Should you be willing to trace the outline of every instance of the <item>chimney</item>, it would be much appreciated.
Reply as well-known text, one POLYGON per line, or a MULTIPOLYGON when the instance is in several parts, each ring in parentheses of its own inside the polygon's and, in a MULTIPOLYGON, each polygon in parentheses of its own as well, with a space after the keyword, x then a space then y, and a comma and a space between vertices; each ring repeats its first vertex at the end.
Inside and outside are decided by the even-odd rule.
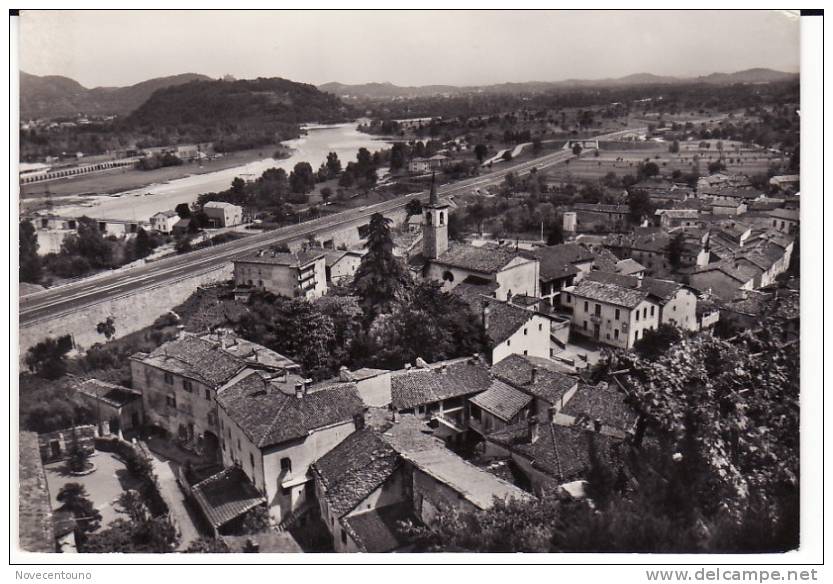
POLYGON ((393 423, 397 423, 399 420, 399 415, 398 411, 394 409, 393 411, 392 409, 392 421, 393 423))
POLYGON ((304 383, 300 381, 299 381, 295 383, 295 394, 296 398, 301 399, 303 398, 305 394, 305 390, 304 383))
POLYGON ((593 421, 593 428, 596 433, 600 433, 602 429, 602 423, 600 419, 597 419, 593 421))
POLYGON ((488 330, 489 326, 489 318, 491 310, 490 306, 488 302, 484 302, 482 310, 482 320, 484 329, 488 330))
POLYGON ((357 431, 364 429, 365 425, 365 420, 364 413, 362 412, 357 414, 353 415, 355 428, 357 431))
POLYGON ((473 353, 470 358, 469 363, 473 365, 477 365, 479 363, 480 357, 479 353, 473 353))
POLYGON ((642 286, 644 275, 641 271, 636 276, 636 288, 641 288, 642 286))

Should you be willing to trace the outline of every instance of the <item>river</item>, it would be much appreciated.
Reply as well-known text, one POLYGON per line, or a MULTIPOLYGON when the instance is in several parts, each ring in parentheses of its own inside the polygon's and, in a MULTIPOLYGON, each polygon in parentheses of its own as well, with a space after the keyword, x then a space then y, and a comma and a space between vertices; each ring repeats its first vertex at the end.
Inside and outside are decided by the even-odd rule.
POLYGON ((84 215, 95 218, 118 219, 146 221, 157 212, 174 209, 177 204, 195 202, 199 194, 224 190, 230 187, 232 181, 236 176, 252 181, 269 168, 283 168, 288 174, 298 162, 309 162, 315 172, 330 152, 336 152, 344 167, 351 161, 355 160, 358 150, 363 147, 373 151, 391 147, 391 142, 357 131, 358 122, 325 126, 311 125, 306 128, 308 134, 282 143, 293 150, 289 158, 278 160, 269 158, 214 172, 190 176, 115 194, 87 197, 84 205, 71 205, 56 207, 54 212, 63 216, 76 217, 84 215))

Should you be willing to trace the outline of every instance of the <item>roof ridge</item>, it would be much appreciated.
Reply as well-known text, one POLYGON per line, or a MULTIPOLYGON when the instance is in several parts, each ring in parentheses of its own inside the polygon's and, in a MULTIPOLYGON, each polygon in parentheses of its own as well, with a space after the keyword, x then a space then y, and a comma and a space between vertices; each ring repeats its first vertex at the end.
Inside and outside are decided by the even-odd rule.
POLYGON ((283 393, 279 393, 284 399, 283 403, 280 405, 279 409, 275 412, 273 420, 259 438, 256 445, 260 448, 264 446, 264 441, 266 437, 270 435, 274 427, 284 410, 287 406, 289 401, 289 396, 284 395, 283 393))

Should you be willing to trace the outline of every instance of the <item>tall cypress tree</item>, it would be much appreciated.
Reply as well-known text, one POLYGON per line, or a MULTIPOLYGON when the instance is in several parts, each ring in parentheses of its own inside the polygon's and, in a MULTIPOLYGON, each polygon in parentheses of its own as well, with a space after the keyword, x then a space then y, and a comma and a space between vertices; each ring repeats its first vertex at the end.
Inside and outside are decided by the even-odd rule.
POLYGON ((396 299, 397 295, 408 282, 409 278, 400 260, 393 255, 394 246, 389 226, 390 220, 375 212, 370 219, 368 240, 366 245, 368 252, 363 258, 354 278, 353 285, 354 292, 361 298, 366 314, 377 314, 389 311, 392 302, 396 299))

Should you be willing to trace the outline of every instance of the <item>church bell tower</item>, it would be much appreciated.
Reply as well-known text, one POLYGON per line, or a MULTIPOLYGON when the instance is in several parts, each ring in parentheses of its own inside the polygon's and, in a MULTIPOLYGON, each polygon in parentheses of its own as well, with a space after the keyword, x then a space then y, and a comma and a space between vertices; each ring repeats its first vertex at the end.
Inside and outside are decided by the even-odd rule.
POLYGON ((424 209, 423 244, 423 254, 426 259, 436 259, 448 249, 448 216, 449 204, 439 202, 435 184, 435 178, 432 174, 432 181, 429 202, 424 209))

